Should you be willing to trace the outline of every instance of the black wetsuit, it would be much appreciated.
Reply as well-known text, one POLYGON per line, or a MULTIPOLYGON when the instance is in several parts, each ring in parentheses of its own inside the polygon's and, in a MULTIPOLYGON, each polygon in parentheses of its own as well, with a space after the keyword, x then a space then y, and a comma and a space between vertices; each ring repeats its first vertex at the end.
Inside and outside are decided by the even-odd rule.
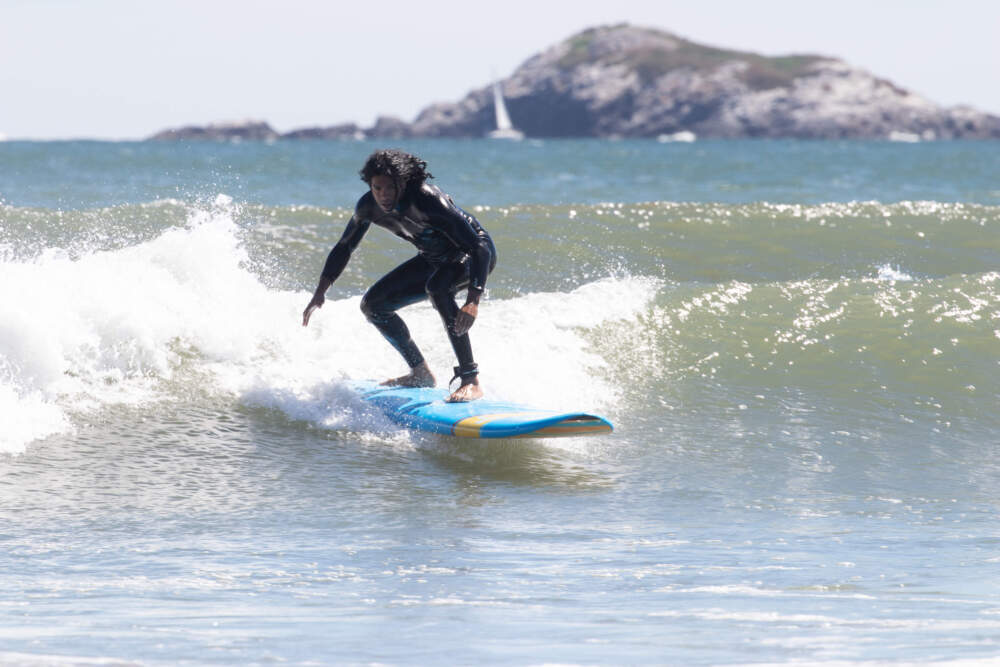
POLYGON ((362 298, 361 309, 367 318, 400 353, 412 369, 425 360, 396 310, 429 297, 442 319, 459 363, 456 374, 466 378, 476 375, 477 367, 474 361, 468 334, 456 336, 452 328, 459 309, 454 295, 464 287, 477 296, 485 289, 486 279, 496 264, 496 250, 491 238, 475 218, 454 204, 451 198, 435 186, 425 184, 417 191, 407 190, 393 211, 383 212, 370 191, 360 198, 341 238, 329 254, 321 276, 332 283, 341 274, 349 259, 372 223, 385 228, 416 246, 418 255, 403 263, 375 283, 362 298))

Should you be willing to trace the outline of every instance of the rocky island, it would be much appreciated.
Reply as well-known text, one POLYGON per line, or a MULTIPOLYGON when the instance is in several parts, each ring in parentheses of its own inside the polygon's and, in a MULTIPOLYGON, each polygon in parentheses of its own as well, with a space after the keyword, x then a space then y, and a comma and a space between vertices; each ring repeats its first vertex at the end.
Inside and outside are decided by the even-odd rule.
MULTIPOLYGON (((675 136, 734 138, 888 139, 1000 139, 1000 117, 965 107, 945 108, 873 74, 833 57, 807 54, 771 57, 701 45, 664 31, 626 25, 590 28, 530 58, 500 85, 514 125, 530 137, 608 137, 633 138, 675 136)), ((281 135, 260 121, 169 130, 153 135, 152 140, 190 139, 249 140, 332 138, 482 137, 495 128, 493 94, 489 85, 470 92, 459 102, 435 103, 422 110, 411 124, 393 117, 381 117, 371 129, 351 124, 300 129, 281 135)))

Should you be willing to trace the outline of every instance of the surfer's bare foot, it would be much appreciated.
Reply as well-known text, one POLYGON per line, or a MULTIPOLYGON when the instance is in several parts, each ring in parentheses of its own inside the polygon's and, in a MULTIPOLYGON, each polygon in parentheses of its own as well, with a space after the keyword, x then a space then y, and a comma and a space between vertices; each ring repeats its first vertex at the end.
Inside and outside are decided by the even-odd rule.
POLYGON ((435 384, 435 379, 425 361, 417 366, 412 368, 409 374, 382 382, 382 386, 422 387, 433 387, 435 384))
POLYGON ((483 397, 483 392, 478 383, 478 379, 474 379, 470 382, 463 385, 450 395, 447 401, 452 403, 459 402, 469 402, 477 400, 483 397))

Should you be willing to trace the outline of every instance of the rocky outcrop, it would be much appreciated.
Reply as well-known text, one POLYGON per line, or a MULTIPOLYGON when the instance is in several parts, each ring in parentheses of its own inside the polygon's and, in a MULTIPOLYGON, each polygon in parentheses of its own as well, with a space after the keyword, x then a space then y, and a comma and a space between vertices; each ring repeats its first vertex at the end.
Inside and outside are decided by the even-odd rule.
POLYGON ((329 140, 352 139, 360 139, 366 137, 364 132, 356 123, 346 123, 337 125, 321 127, 308 127, 295 130, 281 135, 281 139, 325 139, 329 140))
MULTIPOLYGON (((753 137, 909 139, 1000 138, 1000 118, 968 107, 943 108, 916 94, 836 58, 817 55, 764 56, 701 45, 663 31, 622 25, 588 29, 527 60, 501 86, 513 124, 530 137, 649 137, 687 135, 728 138, 753 137)), ((492 92, 488 86, 473 91, 460 101, 433 104, 420 112, 412 124, 392 117, 380 117, 372 128, 362 129, 353 124, 295 130, 281 138, 331 138, 482 137, 495 128, 492 92)), ((264 122, 181 128, 156 134, 152 139, 272 139, 279 136, 264 122)))
POLYGON ((394 139, 406 138, 412 136, 412 130, 410 124, 397 117, 381 116, 377 118, 373 127, 365 131, 366 135, 371 138, 394 139))
MULTIPOLYGON (((886 138, 899 133, 926 138, 1000 138, 1000 118, 965 107, 946 109, 842 60, 816 55, 770 57, 703 46, 661 31, 623 25, 586 30, 528 60, 501 84, 513 124, 532 137, 652 137, 686 131, 707 137, 886 138)), ((415 136, 482 136, 493 127, 493 110, 488 87, 472 91, 460 102, 431 105, 419 114, 412 127, 415 136)))
POLYGON ((279 139, 296 140, 355 140, 368 138, 399 139, 414 136, 411 125, 399 118, 387 116, 380 116, 371 128, 364 129, 355 123, 347 123, 329 126, 320 126, 299 128, 286 133, 278 133, 267 122, 257 121, 245 121, 216 123, 203 126, 188 126, 161 131, 148 138, 153 141, 218 141, 227 142, 247 140, 268 141, 279 139))
POLYGON ((254 120, 215 123, 204 126, 189 126, 161 131, 149 138, 155 141, 192 140, 238 141, 246 140, 255 141, 265 141, 278 139, 280 135, 266 122, 254 120))

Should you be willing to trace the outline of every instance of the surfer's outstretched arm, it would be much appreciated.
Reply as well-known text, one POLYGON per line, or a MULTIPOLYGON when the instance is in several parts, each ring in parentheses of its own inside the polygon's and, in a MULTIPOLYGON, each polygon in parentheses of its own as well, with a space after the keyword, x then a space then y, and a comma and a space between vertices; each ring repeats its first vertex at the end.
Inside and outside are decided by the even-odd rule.
POLYGON ((370 219, 360 217, 358 212, 361 206, 361 199, 341 238, 331 251, 328 256, 317 287, 308 305, 303 313, 303 326, 307 326, 313 312, 324 304, 326 292, 344 270, 352 253, 360 242, 370 225, 370 219))
POLYGON ((307 326, 313 312, 318 308, 322 307, 325 302, 325 294, 333 282, 324 277, 321 277, 318 285, 307 307, 303 313, 303 320, 302 325, 307 326))

